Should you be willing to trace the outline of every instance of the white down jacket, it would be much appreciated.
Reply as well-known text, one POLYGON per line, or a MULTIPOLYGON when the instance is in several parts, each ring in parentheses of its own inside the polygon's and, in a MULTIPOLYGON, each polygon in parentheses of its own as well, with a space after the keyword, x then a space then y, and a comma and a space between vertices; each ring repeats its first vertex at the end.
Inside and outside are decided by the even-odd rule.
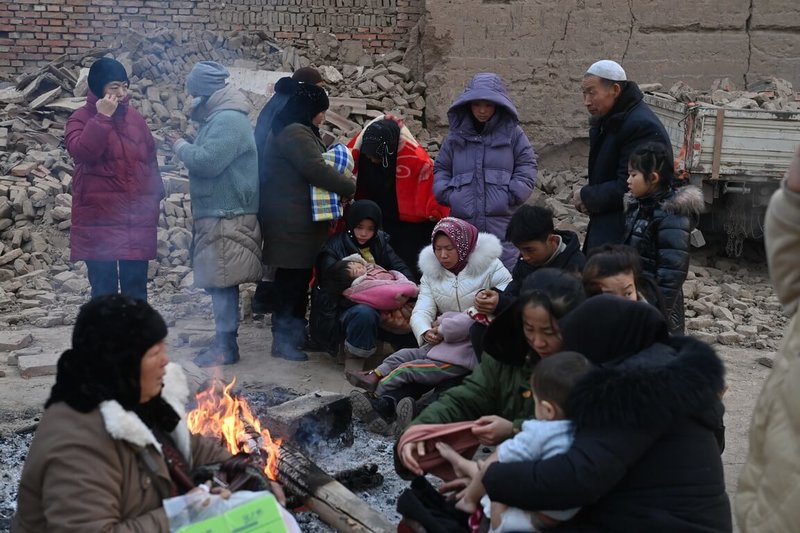
POLYGON ((498 238, 489 233, 480 233, 474 250, 469 257, 466 267, 457 275, 445 269, 435 257, 432 247, 428 246, 421 251, 419 258, 419 267, 422 273, 419 295, 410 320, 411 328, 420 345, 424 343, 422 335, 431 328, 434 321, 441 314, 447 312, 463 312, 473 305, 477 291, 491 288, 504 289, 512 279, 511 275, 499 258, 502 252, 502 246, 498 238))

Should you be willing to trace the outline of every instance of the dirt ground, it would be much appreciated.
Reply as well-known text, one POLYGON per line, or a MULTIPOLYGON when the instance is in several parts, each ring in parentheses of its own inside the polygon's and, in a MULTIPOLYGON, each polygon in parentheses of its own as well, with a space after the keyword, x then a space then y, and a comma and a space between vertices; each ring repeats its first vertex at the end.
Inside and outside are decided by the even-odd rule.
MULTIPOLYGON (((267 390, 280 386, 303 392, 323 390, 347 393, 353 388, 342 378, 342 367, 326 354, 311 354, 308 362, 296 363, 274 358, 268 353, 271 340, 269 329, 262 323, 247 321, 242 324, 240 332, 241 361, 235 365, 221 368, 223 377, 227 381, 235 377, 243 388, 250 390, 267 390)), ((747 437, 753 406, 769 370, 754 362, 759 356, 773 357, 773 352, 717 346, 726 366, 729 389, 724 399, 726 406, 727 446, 723 456, 728 494, 735 494, 739 471, 746 458, 748 444, 747 437)), ((8 435, 34 424, 54 381, 53 376, 24 379, 19 377, 16 368, 7 366, 4 357, 0 357, 0 370, 6 371, 6 377, 0 378, 0 437, 8 435)), ((178 335, 186 323, 180 320, 171 328, 170 341, 172 359, 184 365, 196 384, 209 377, 206 371, 193 365, 189 359, 197 349, 178 345, 178 335)), ((60 351, 68 347, 71 330, 70 326, 47 329, 30 329, 34 336, 34 345, 42 347, 46 351, 60 351)), ((207 320, 208 331, 213 331, 213 323, 207 320)), ((194 319, 191 326, 196 329, 198 320, 194 319)), ((386 453, 391 453, 387 446, 386 453)))

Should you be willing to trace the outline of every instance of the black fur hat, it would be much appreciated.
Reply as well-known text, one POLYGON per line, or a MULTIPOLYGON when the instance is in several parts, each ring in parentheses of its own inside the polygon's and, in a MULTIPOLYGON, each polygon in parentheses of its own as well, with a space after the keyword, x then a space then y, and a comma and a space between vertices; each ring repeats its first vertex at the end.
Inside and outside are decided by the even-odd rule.
POLYGON ((81 307, 72 335, 72 348, 64 352, 58 361, 56 381, 45 407, 62 400, 78 411, 89 412, 104 400, 115 400, 128 410, 136 409, 140 400, 140 367, 142 358, 146 351, 167 336, 167 327, 162 317, 147 302, 116 294, 95 298, 81 307))

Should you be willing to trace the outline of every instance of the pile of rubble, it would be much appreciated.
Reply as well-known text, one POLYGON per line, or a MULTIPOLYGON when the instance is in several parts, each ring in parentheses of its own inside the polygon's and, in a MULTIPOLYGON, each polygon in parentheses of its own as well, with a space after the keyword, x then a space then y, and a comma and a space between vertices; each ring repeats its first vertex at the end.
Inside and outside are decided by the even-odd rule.
POLYGON ((675 83, 666 93, 660 92, 664 88, 659 84, 644 84, 640 86, 643 91, 651 92, 660 96, 684 103, 701 103, 729 109, 762 109, 768 111, 782 111, 795 112, 800 111, 800 93, 795 92, 791 83, 783 79, 773 77, 757 81, 749 84, 745 90, 739 90, 730 78, 716 79, 708 91, 696 90, 681 81, 675 83))
MULTIPOLYGON (((162 29, 146 36, 131 31, 114 50, 98 50, 76 59, 61 59, 35 72, 20 76, 14 83, 0 83, 0 314, 0 323, 48 326, 71 323, 89 288, 83 263, 69 263, 68 234, 71 222, 73 163, 63 146, 63 133, 68 116, 86 102, 88 66, 98 57, 109 53, 126 66, 129 73, 131 104, 143 114, 159 144, 166 129, 176 129, 191 137, 197 132, 188 117, 192 100, 184 91, 184 78, 196 61, 213 60, 229 66, 234 73, 290 72, 308 64, 318 67, 328 86, 332 106, 322 132, 328 142, 344 141, 359 131, 367 121, 388 112, 404 117, 409 128, 435 156, 440 143, 423 129, 425 83, 412 80, 409 69, 400 64, 402 52, 374 55, 366 53, 360 43, 340 43, 332 34, 320 34, 311 48, 283 47, 259 34, 233 32, 224 36, 208 32, 185 32, 162 29)), ((167 193, 161 207, 158 235, 158 261, 152 262, 149 274, 158 297, 179 305, 190 299, 186 293, 193 283, 189 260, 192 220, 188 178, 167 147, 161 146, 158 158, 167 193)), ((245 92, 253 104, 253 120, 267 99, 268 85, 245 92)))
MULTIPOLYGON (((21 76, 14 84, 0 84, 0 323, 45 326, 71 323, 88 290, 84 265, 68 262, 68 233, 71 223, 73 162, 63 147, 63 130, 69 114, 85 103, 87 67, 99 56, 110 53, 129 68, 131 103, 142 112, 159 142, 168 128, 190 135, 197 133, 188 118, 191 100, 182 87, 191 65, 200 60, 214 60, 230 66, 236 80, 251 77, 250 87, 243 87, 253 104, 253 120, 266 100, 271 87, 257 85, 265 72, 275 77, 309 64, 318 67, 327 85, 331 102, 327 125, 322 128, 328 142, 347 140, 372 119, 385 113, 400 115, 433 157, 438 152, 441 140, 424 130, 425 84, 412 78, 410 70, 401 64, 402 52, 371 55, 357 42, 339 42, 333 34, 319 34, 308 49, 280 45, 259 34, 231 33, 226 35, 161 30, 146 36, 134 33, 125 36, 117 49, 96 51, 79 59, 58 61, 34 73, 21 76)), ((754 273, 719 267, 710 255, 694 260, 685 289, 689 330, 712 342, 773 348, 781 332, 782 315, 762 269, 754 273)), ((188 178, 167 147, 163 147, 158 156, 167 194, 162 206, 158 233, 158 260, 151 263, 149 275, 155 289, 153 298, 161 304, 174 304, 177 317, 181 306, 202 305, 191 293, 193 278, 189 262, 192 220, 188 178)), ((772 79, 749 86, 747 91, 737 91, 729 79, 715 81, 711 92, 701 93, 679 82, 670 89, 669 96, 680 102, 699 102, 743 108, 752 107, 745 99, 764 109, 798 110, 798 98, 787 81, 772 79)), ((553 210, 558 228, 584 233, 589 220, 572 206, 572 191, 586 182, 585 170, 554 172, 541 171, 534 201, 553 210)), ((658 92, 659 85, 644 85, 642 89, 658 92)))

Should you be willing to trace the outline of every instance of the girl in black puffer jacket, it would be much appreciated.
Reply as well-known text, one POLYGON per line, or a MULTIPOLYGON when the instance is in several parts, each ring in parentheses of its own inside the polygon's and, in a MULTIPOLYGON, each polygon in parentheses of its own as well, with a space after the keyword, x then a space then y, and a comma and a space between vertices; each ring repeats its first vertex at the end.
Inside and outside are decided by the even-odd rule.
POLYGON ((629 161, 629 192, 626 196, 626 213, 625 243, 637 249, 642 259, 643 270, 654 277, 663 296, 670 332, 674 334, 682 334, 684 329, 684 308, 682 286, 687 276, 689 261, 690 234, 697 222, 703 207, 702 192, 693 186, 676 187, 672 162, 668 148, 661 143, 646 143, 635 150, 629 161))

